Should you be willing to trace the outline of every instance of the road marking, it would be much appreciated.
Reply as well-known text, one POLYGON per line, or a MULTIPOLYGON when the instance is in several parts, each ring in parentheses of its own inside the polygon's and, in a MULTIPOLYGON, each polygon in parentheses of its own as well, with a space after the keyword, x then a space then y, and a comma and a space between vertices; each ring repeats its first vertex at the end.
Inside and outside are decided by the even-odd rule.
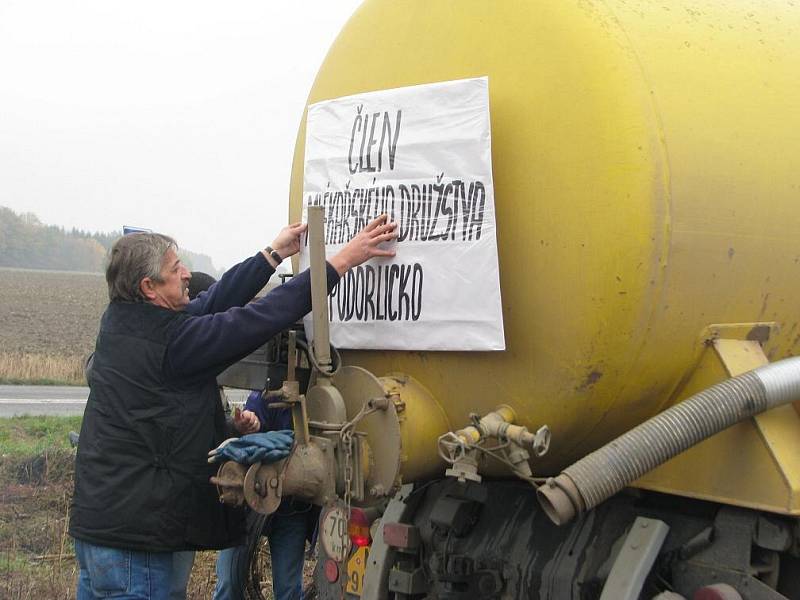
POLYGON ((37 399, 25 398, 11 399, 5 398, 7 399, 0 399, 0 405, 13 404, 64 404, 85 405, 87 400, 67 399, 37 399))

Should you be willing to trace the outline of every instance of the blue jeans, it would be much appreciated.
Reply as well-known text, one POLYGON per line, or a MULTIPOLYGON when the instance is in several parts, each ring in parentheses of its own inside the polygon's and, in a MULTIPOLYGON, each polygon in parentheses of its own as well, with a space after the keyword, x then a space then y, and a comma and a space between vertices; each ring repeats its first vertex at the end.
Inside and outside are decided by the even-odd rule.
POLYGON ((185 600, 187 588, 195 556, 195 551, 181 551, 173 553, 173 570, 170 588, 170 600, 185 600))
MULTIPOLYGON (((271 556, 274 600, 302 600, 302 580, 307 522, 307 513, 293 511, 281 512, 282 505, 272 517, 264 533, 268 536, 271 556)), ((216 566, 217 583, 212 600, 243 600, 243 591, 246 579, 249 575, 249 559, 247 546, 239 546, 221 551, 217 559, 216 566)))
POLYGON ((149 552, 126 550, 96 545, 76 539, 75 544, 76 555, 79 563, 79 572, 77 592, 77 600, 96 600, 104 598, 113 598, 119 600, 170 600, 171 581, 173 569, 173 552, 149 552))
POLYGON ((187 586, 194 558, 194 551, 178 552, 147 552, 126 550, 95 545, 75 539, 75 549, 79 564, 79 573, 77 593, 77 600, 95 600, 99 598, 115 598, 119 600, 185 600, 187 586))

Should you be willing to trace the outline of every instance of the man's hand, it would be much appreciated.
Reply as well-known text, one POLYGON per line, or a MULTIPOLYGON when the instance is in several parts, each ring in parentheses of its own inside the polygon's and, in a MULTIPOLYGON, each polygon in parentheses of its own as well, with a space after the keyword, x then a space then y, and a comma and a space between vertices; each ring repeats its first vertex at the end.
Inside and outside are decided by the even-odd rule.
POLYGON ((259 432, 261 427, 260 421, 256 414, 249 410, 241 411, 237 406, 234 410, 233 423, 236 430, 242 435, 259 432))
POLYGON ((398 235, 396 228, 398 223, 388 222, 388 216, 384 214, 369 223, 343 248, 333 257, 329 261, 341 276, 350 269, 374 257, 395 257, 395 251, 380 248, 379 244, 396 239, 398 235))
POLYGON ((270 245, 280 256, 283 260, 299 252, 300 248, 300 236, 307 230, 307 225, 298 222, 289 225, 283 228, 275 239, 270 245))

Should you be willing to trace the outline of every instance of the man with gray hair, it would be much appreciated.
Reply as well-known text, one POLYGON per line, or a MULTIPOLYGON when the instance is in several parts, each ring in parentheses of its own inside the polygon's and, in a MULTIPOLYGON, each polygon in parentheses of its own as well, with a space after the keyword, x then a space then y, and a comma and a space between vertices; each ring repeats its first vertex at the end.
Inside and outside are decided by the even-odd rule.
MULTIPOLYGON (((243 533, 243 511, 221 504, 209 479, 214 469, 206 461, 208 452, 224 440, 225 421, 217 390, 216 376, 311 310, 310 275, 307 270, 256 301, 250 302, 271 276, 280 261, 298 252, 305 226, 298 223, 285 227, 269 247, 228 270, 216 285, 190 302, 188 295, 189 272, 178 258, 174 240, 161 234, 139 233, 121 237, 112 249, 106 274, 110 303, 102 318, 89 379, 90 393, 85 410, 76 460, 75 481, 69 532, 73 536, 80 569, 76 599, 115 598, 152 600, 169 598, 175 551, 224 548, 239 544, 243 533)), ((383 216, 371 222, 326 263, 329 293, 347 270, 377 256, 394 256, 394 252, 379 246, 396 238, 395 224, 383 216)), ((276 445, 287 443, 277 435, 276 445)))

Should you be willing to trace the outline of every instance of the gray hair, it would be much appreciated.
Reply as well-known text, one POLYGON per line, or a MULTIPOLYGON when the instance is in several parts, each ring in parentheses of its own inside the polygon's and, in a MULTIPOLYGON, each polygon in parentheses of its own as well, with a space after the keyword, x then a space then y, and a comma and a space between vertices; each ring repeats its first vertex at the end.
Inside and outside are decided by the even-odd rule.
POLYGON ((110 252, 108 265, 106 269, 106 279, 108 286, 109 298, 110 302, 147 302, 141 291, 140 284, 144 278, 149 278, 156 282, 161 282, 160 273, 164 257, 170 248, 177 251, 177 245, 174 239, 166 235, 154 233, 134 233, 123 236, 115 243, 110 252))

